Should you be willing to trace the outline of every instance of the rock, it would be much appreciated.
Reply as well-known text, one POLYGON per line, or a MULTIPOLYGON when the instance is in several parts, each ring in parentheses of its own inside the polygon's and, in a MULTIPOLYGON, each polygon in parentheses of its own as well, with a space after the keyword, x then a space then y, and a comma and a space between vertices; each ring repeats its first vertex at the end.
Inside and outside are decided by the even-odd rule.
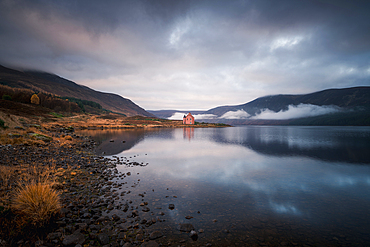
POLYGON ((132 247, 131 243, 127 242, 126 243, 121 246, 123 247, 132 247))
POLYGON ((47 239, 51 241, 54 240, 61 238, 62 235, 61 232, 53 232, 55 233, 50 233, 47 235, 47 239))
POLYGON ((147 207, 145 205, 142 209, 143 212, 149 212, 151 210, 147 207))
POLYGON ((97 236, 98 240, 101 245, 104 245, 109 243, 109 237, 106 233, 102 233, 97 236))
POLYGON ((198 235, 196 231, 192 230, 191 231, 189 235, 192 239, 192 240, 196 241, 198 239, 198 235))
POLYGON ((145 242, 140 246, 143 247, 158 247, 159 246, 158 243, 153 240, 149 240, 151 241, 145 242))
POLYGON ((124 239, 126 236, 124 232, 120 232, 117 237, 119 239, 124 239))
POLYGON ((172 210, 176 207, 175 206, 174 204, 169 204, 169 209, 172 210))
POLYGON ((189 232, 193 230, 194 230, 194 228, 192 224, 188 223, 180 223, 177 227, 178 230, 184 232, 189 232))
POLYGON ((81 233, 78 231, 70 235, 65 236, 62 243, 66 246, 73 245, 81 244, 82 245, 85 241, 85 236, 81 233))
POLYGON ((132 216, 135 217, 139 216, 139 214, 137 210, 133 210, 132 212, 132 216))
POLYGON ((115 214, 113 214, 112 217, 114 221, 118 221, 122 219, 121 218, 115 214))
POLYGON ((194 217, 190 216, 186 216, 185 218, 188 219, 192 219, 194 217))
POLYGON ((162 237, 163 235, 163 233, 159 231, 155 231, 151 233, 149 237, 150 240, 154 240, 162 237))

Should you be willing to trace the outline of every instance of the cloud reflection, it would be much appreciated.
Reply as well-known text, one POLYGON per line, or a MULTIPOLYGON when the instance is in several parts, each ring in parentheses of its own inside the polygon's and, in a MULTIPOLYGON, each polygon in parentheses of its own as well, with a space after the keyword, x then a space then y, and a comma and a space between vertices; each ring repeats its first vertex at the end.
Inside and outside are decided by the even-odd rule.
MULTIPOLYGON (((139 171, 143 181, 149 180, 151 186, 165 185, 171 187, 180 194, 197 201, 202 206, 205 201, 222 196, 223 200, 232 201, 238 207, 245 207, 238 204, 244 200, 253 210, 270 212, 279 215, 289 215, 293 217, 318 219, 323 212, 331 213, 340 210, 333 206, 327 207, 327 200, 331 201, 331 205, 346 205, 354 200, 370 202, 370 167, 354 162, 365 158, 358 159, 357 155, 362 149, 367 147, 370 130, 366 128, 345 128, 271 127, 242 127, 218 129, 170 129, 142 130, 126 132, 122 135, 117 132, 107 134, 108 138, 124 139, 129 142, 130 148, 122 150, 118 155, 128 157, 138 154, 148 154, 137 156, 135 161, 149 163, 149 165, 139 171), (320 159, 317 150, 321 150, 326 155, 332 155, 336 156, 334 160, 320 159), (350 151, 352 160, 351 165, 346 164, 347 158, 341 154, 342 150, 350 151)), ((115 143, 107 143, 103 141, 103 145, 116 145, 115 143)), ((117 139, 117 145, 123 145, 117 139)), ((120 165, 118 169, 126 169, 120 165)))

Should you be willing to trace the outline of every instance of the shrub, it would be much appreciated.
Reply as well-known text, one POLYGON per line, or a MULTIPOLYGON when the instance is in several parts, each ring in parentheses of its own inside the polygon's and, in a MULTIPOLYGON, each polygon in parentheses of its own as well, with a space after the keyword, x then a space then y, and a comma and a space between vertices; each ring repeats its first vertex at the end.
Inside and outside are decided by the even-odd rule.
POLYGON ((61 114, 55 113, 56 112, 51 112, 50 114, 57 118, 60 118, 65 117, 61 114))
POLYGON ((0 120, 0 126, 1 128, 5 128, 5 123, 1 118, 0 120))
POLYGON ((31 100, 31 104, 38 104, 36 105, 40 104, 40 100, 38 96, 35 94, 34 93, 31 97, 30 102, 31 100))
POLYGON ((32 181, 25 185, 20 186, 15 192, 15 197, 12 203, 12 208, 21 214, 33 224, 37 226, 41 226, 48 222, 50 218, 60 212, 61 206, 60 202, 59 193, 53 189, 51 183, 43 182, 38 182, 32 181))
POLYGON ((2 95, 2 99, 5 100, 12 100, 12 97, 9 95, 4 95, 6 94, 2 95))

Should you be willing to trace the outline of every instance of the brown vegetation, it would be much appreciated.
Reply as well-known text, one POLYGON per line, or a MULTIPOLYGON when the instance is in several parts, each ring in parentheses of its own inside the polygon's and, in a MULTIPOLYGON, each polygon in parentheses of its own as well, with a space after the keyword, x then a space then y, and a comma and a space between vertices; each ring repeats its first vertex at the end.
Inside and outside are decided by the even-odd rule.
POLYGON ((29 183, 24 185, 20 185, 14 192, 14 198, 12 201, 12 208, 17 212, 24 217, 25 220, 30 222, 34 225, 41 226, 48 222, 52 216, 56 215, 60 211, 61 207, 59 195, 57 191, 52 188, 52 184, 49 182, 37 182, 33 180, 29 183))
POLYGON ((40 100, 38 96, 35 94, 34 93, 31 97, 31 104, 36 104, 36 105, 40 104, 40 100))
POLYGON ((35 92, 29 89, 14 88, 4 85, 0 85, 0 95, 6 95, 10 96, 10 100, 13 101, 26 104, 30 103, 43 106, 50 109, 54 111, 69 112, 81 112, 81 108, 74 102, 70 102, 62 99, 55 95, 51 94, 47 94, 40 92, 36 94, 35 92))

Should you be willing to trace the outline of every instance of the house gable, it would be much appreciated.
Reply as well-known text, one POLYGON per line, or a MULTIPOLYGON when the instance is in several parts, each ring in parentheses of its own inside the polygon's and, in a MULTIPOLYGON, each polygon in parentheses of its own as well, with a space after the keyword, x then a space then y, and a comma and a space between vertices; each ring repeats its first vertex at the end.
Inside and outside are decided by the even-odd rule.
POLYGON ((184 114, 183 120, 183 124, 188 124, 192 125, 195 124, 195 120, 193 116, 192 117, 191 113, 187 113, 189 114, 185 116, 184 114))

